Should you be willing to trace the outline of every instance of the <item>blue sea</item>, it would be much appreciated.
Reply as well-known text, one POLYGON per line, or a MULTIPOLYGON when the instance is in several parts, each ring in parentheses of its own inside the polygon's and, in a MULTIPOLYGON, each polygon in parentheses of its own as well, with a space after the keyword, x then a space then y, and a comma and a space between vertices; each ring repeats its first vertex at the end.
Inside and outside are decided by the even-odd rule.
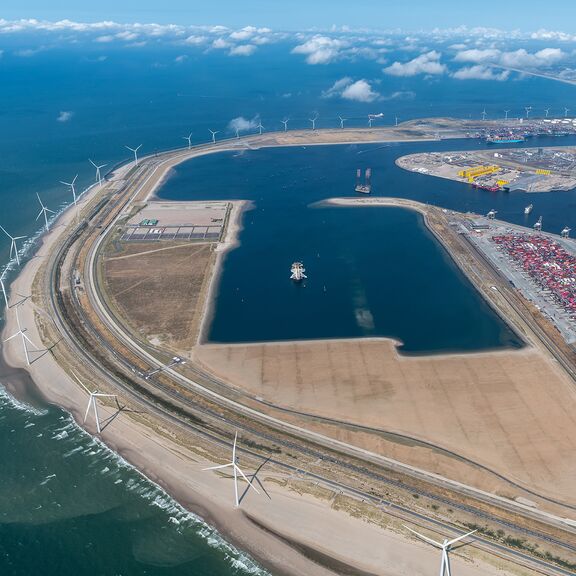
MULTIPOLYGON (((424 144, 262 150, 205 157, 178 167, 160 195, 167 198, 244 198, 254 200, 254 209, 245 213, 240 247, 228 255, 208 336, 212 341, 233 342, 263 339, 354 337, 384 335, 400 339, 406 353, 483 349, 518 345, 517 339, 483 302, 422 225, 420 217, 404 210, 323 208, 310 206, 325 197, 350 195, 356 167, 373 167, 375 194, 411 198, 453 209, 485 212, 494 207, 501 218, 524 224, 523 206, 531 202, 536 206, 531 218, 543 216, 546 229, 576 228, 576 193, 498 195, 397 170, 393 161, 398 155, 429 149, 460 149, 484 145, 473 141, 424 144), (286 282, 292 260, 303 259, 311 277, 304 288, 286 282), (235 322, 225 322, 234 310, 235 322), (246 318, 254 319, 246 333, 246 318)), ((279 43, 248 58, 232 58, 219 51, 193 51, 181 60, 182 47, 158 45, 131 49, 88 43, 17 55, 7 38, 2 36, 0 66, 0 222, 11 234, 35 237, 39 231, 37 192, 51 209, 60 210, 72 200, 62 181, 70 181, 77 172, 79 189, 93 183, 94 171, 87 158, 111 167, 129 157, 125 146, 142 146, 142 154, 181 146, 190 131, 194 143, 207 142, 210 128, 232 137, 228 124, 235 117, 259 118, 267 130, 280 129, 282 118, 290 118, 290 127, 306 127, 315 113, 320 127, 338 126, 338 115, 349 118, 348 125, 365 126, 368 113, 385 112, 384 123, 429 116, 479 117, 483 108, 495 118, 508 109, 553 107, 560 111, 574 96, 574 87, 538 77, 513 75, 505 82, 454 79, 449 77, 390 77, 373 60, 338 61, 326 66, 309 66, 279 43), (340 77, 378 78, 377 89, 386 98, 371 104, 322 96, 340 77)), ((10 575, 50 574, 123 575, 233 575, 265 573, 203 522, 183 510, 162 491, 76 426, 70 416, 29 393, 24 404, 4 392, 0 393, 0 573, 10 575)), ((9 243, 0 236, 0 264, 9 262, 9 243)), ((576 140, 557 139, 539 144, 576 144, 576 140)), ((0 382, 9 383, 15 376, 4 370, 0 382)))

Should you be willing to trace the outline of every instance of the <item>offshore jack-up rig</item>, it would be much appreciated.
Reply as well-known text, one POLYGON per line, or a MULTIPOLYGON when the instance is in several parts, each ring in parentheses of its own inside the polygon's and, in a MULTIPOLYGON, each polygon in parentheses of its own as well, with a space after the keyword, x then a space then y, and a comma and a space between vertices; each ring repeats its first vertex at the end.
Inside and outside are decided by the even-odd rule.
POLYGON ((305 274, 305 269, 302 262, 297 262, 292 263, 291 270, 291 276, 290 278, 296 282, 300 282, 308 277, 305 274))
POLYGON ((364 182, 362 182, 362 173, 361 169, 357 169, 356 186, 355 191, 360 193, 369 194, 371 193, 371 168, 366 168, 364 182))

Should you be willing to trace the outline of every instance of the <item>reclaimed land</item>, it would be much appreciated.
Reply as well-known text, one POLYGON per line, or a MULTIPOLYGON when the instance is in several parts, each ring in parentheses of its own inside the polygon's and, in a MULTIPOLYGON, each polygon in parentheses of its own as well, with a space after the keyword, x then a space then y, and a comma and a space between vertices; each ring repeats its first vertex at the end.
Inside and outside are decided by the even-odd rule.
MULTIPOLYGON (((89 385, 121 394, 122 410, 111 404, 102 406, 102 414, 109 422, 101 434, 104 441, 185 505, 222 530, 229 539, 247 550, 277 574, 297 575, 362 574, 427 574, 438 556, 435 551, 406 537, 402 524, 416 521, 410 510, 416 507, 423 516, 416 524, 429 527, 425 517, 436 517, 445 536, 450 524, 470 525, 478 521, 469 497, 459 496, 447 484, 441 500, 433 500, 426 480, 389 482, 399 474, 388 470, 386 476, 364 476, 361 468, 339 467, 352 459, 336 452, 326 461, 313 451, 299 453, 296 444, 284 444, 280 437, 260 436, 257 425, 220 408, 224 421, 217 414, 199 410, 205 402, 204 397, 162 375, 150 387, 117 363, 119 356, 143 367, 142 358, 118 340, 113 350, 102 346, 104 339, 115 337, 106 332, 103 316, 90 309, 91 296, 74 294, 67 277, 78 263, 83 271, 91 246, 100 236, 100 227, 110 227, 126 201, 142 200, 151 195, 172 166, 193 156, 246 146, 290 145, 281 135, 204 146, 162 158, 155 164, 128 165, 113 177, 131 182, 127 189, 94 189, 82 199, 82 213, 90 215, 106 194, 110 204, 78 237, 86 241, 65 254, 65 261, 59 264, 60 276, 52 274, 64 244, 67 249, 70 230, 76 230, 73 212, 67 211, 50 233, 44 236, 38 253, 44 257, 31 259, 13 284, 12 293, 32 294, 32 301, 23 306, 21 317, 31 338, 46 345, 46 350, 35 352, 33 365, 27 368, 33 383, 24 371, 19 349, 12 345, 3 347, 4 361, 3 378, 15 394, 35 385, 47 400, 66 408, 80 421, 87 397, 71 376, 70 369, 79 371, 89 385), (215 477, 200 470, 206 463, 223 462, 228 456, 229 437, 236 427, 242 430, 242 463, 251 470, 266 452, 275 456, 262 476, 272 496, 272 504, 251 494, 240 511, 230 509, 231 484, 228 476, 215 477), (393 508, 386 505, 387 498, 396 503, 393 508), (369 478, 378 478, 371 486, 369 478)), ((463 576, 485 574, 535 574, 529 559, 521 553, 531 545, 525 538, 513 539, 518 553, 497 552, 485 538, 453 555, 453 564, 463 576)), ((505 543, 516 534, 514 524, 541 529, 543 516, 502 497, 503 509, 498 512, 510 528, 500 534, 482 527, 485 536, 505 543)), ((399 140, 399 136, 381 130, 377 138, 370 140, 371 131, 360 131, 357 142, 399 140)), ((565 548, 555 546, 552 539, 545 548, 567 565, 570 555, 565 548)), ((343 142, 344 134, 333 139, 310 134, 310 143, 343 142)), ((563 529, 556 520, 545 532, 554 538, 562 538, 563 529)), ((498 509, 487 503, 479 508, 492 515, 498 509)), ((11 333, 15 325, 14 315, 9 315, 6 330, 11 333)), ((305 136, 289 135, 305 143, 305 136)), ((428 534, 439 537, 437 528, 428 534)), ((543 570, 554 573, 547 563, 543 570)), ((431 137, 413 134, 414 139, 431 137)))

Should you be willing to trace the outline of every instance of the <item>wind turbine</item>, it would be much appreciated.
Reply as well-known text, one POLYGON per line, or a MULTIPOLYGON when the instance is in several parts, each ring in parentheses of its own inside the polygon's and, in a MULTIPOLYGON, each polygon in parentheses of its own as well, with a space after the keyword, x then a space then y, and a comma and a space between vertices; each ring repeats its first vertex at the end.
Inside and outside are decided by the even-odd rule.
POLYGON ((570 110, 569 108, 565 108, 564 118, 565 116, 565 119, 568 115, 568 113, 570 110))
POLYGON ((452 545, 475 533, 478 530, 474 530, 451 540, 444 539, 442 543, 438 542, 419 533, 406 526, 407 529, 426 542, 442 550, 442 555, 440 571, 440 576, 446 575, 451 576, 449 556, 452 545))
POLYGON ((216 137, 215 137, 218 132, 219 134, 219 131, 213 131, 209 129, 209 131, 212 135, 212 142, 215 143, 216 141, 216 137))
POLYGON ((191 148, 191 143, 192 133, 190 133, 189 136, 181 137, 186 140, 187 140, 188 144, 188 150, 192 149, 191 148))
POLYGON ((395 117, 395 126, 398 126, 398 121, 399 119, 396 115, 395 117))
POLYGON ((28 366, 30 366, 29 352, 27 346, 27 342, 37 350, 39 349, 36 346, 28 337, 25 333, 26 329, 22 329, 21 325, 18 311, 18 307, 16 307, 16 315, 18 330, 17 332, 5 340, 4 339, 4 343, 9 341, 20 336, 26 360, 28 366))
POLYGON ((142 144, 141 144, 136 148, 134 149, 128 146, 125 146, 126 148, 134 153, 134 157, 136 166, 138 166, 139 165, 138 160, 138 150, 141 148, 142 144))
POLYGON ((505 120, 507 120, 508 119, 508 115, 510 111, 511 110, 505 110, 505 120))
POLYGON ((10 258, 12 259, 15 256, 18 265, 20 265, 19 255, 18 253, 16 241, 18 240, 27 238, 27 236, 13 237, 0 225, 0 229, 11 239, 10 258))
POLYGON ((90 158, 89 161, 93 166, 96 170, 95 181, 97 181, 98 182, 100 187, 102 186, 102 181, 100 169, 106 166, 107 166, 107 164, 101 165, 96 165, 90 158))
POLYGON ((262 131, 264 127, 262 126, 261 121, 257 127, 259 130, 259 134, 262 135, 262 131))
POLYGON ((550 110, 550 108, 543 109, 545 110, 545 117, 548 118, 550 110))
POLYGON ((38 193, 37 192, 37 197, 40 204, 41 205, 41 209, 36 219, 37 221, 43 214, 45 221, 45 228, 48 233, 49 230, 48 215, 46 214, 50 213, 55 214, 55 212, 47 208, 42 202, 38 193))
POLYGON ((486 120, 486 116, 487 114, 485 108, 482 112, 482 120, 486 120))
POLYGON ((75 378, 78 382, 84 389, 89 395, 89 399, 87 407, 84 418, 84 424, 88 417, 91 407, 94 413, 94 417, 98 434, 100 434, 101 430, 99 417, 97 403, 97 398, 105 397, 117 399, 117 396, 113 394, 107 394, 96 392, 90 391, 78 377, 74 372, 72 372, 75 378))
POLYGON ((287 119, 281 121, 284 125, 284 131, 286 132, 288 128, 287 127, 289 120, 287 119))
POLYGON ((235 128, 235 134, 237 139, 239 139, 239 129, 237 128, 235 128))
POLYGON ((344 124, 347 119, 343 118, 340 116, 339 115, 340 124, 340 128, 343 129, 344 129, 344 124))
MULTIPOLYGON (((73 182, 68 182, 60 181, 60 183, 65 185, 69 187, 70 188, 73 195, 73 202, 76 207, 77 199, 77 198, 75 190, 75 183, 78 176, 78 174, 77 173, 72 181, 73 182)), ((97 167, 96 177, 97 181, 99 177, 99 167, 97 167)), ((89 161, 95 166, 96 166, 90 159, 89 161)))
POLYGON ((368 124, 370 128, 372 127, 372 123, 373 119, 371 116, 368 116, 368 124))
POLYGON ((222 465, 205 468, 204 470, 214 470, 227 468, 232 466, 234 477, 235 499, 235 507, 238 508, 239 507, 238 484, 238 474, 240 474, 248 484, 251 487, 259 494, 258 490, 255 487, 242 471, 237 464, 236 447, 237 443, 237 439, 238 433, 236 432, 233 445, 232 457, 232 461, 226 464, 222 465))
POLYGON ((526 115, 527 120, 529 117, 530 112, 532 109, 532 108, 530 105, 529 107, 525 107, 526 115))
POLYGON ((309 119, 309 120, 312 124, 312 130, 315 131, 315 123, 318 118, 318 116, 314 116, 316 117, 309 119))

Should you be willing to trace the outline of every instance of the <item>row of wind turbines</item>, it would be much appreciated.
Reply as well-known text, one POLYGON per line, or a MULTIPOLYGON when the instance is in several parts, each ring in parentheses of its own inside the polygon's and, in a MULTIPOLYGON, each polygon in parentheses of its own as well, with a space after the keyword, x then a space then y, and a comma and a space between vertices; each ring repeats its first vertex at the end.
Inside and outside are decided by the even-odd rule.
MULTIPOLYGON (((525 114, 525 118, 529 119, 533 111, 533 107, 531 106, 524 107, 525 114)), ((544 118, 549 118, 549 113, 550 115, 551 108, 545 108, 541 110, 545 113, 544 118)), ((510 109, 506 110, 503 110, 504 114, 504 120, 509 120, 509 115, 511 111, 510 109)), ((488 114, 485 107, 481 113, 482 120, 486 120, 488 114)), ((571 110, 565 106, 563 117, 568 119, 568 114, 571 110)))

